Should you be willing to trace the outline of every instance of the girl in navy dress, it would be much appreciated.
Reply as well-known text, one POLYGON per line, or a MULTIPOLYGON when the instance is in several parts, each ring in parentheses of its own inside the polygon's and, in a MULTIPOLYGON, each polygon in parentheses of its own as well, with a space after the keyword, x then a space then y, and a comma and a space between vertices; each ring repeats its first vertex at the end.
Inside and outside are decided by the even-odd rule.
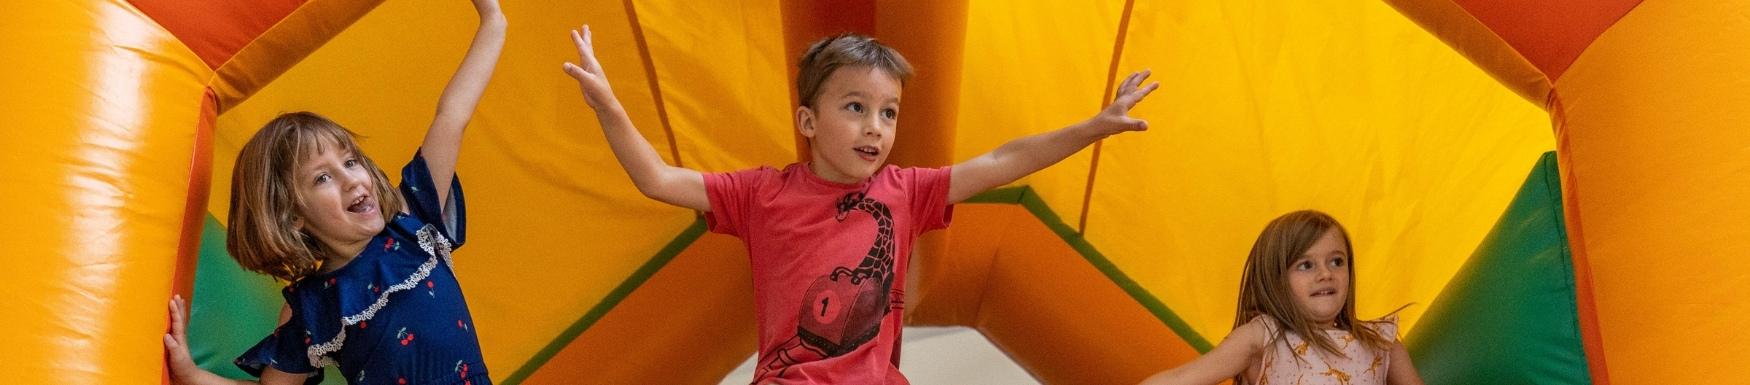
MULTIPOLYGON (((466 230, 462 188, 454 173, 462 135, 492 73, 503 44, 506 22, 495 0, 473 0, 481 22, 466 57, 445 90, 421 148, 402 169, 399 188, 391 188, 386 174, 358 148, 353 132, 313 112, 288 113, 275 118, 252 137, 239 154, 234 172, 227 236, 228 252, 246 269, 291 282, 282 292, 286 302, 280 326, 234 362, 265 384, 314 384, 322 381, 322 367, 336 364, 349 384, 490 384, 473 324, 449 257, 464 242, 466 230)), ((188 351, 182 298, 170 301, 171 329, 164 341, 173 381, 179 384, 237 384, 196 366, 188 351)))

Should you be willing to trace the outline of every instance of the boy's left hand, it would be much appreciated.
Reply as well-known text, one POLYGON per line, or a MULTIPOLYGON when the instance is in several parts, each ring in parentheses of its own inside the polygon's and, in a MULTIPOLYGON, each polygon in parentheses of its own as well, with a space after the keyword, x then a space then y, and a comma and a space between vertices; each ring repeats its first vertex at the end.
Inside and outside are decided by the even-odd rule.
POLYGON ((577 64, 567 62, 563 64, 564 72, 577 80, 584 94, 586 102, 591 108, 600 111, 612 103, 617 103, 599 61, 595 57, 592 34, 588 25, 584 25, 581 32, 572 29, 571 36, 573 41, 577 48, 580 59, 577 64))
POLYGON ((1119 86, 1114 101, 1093 118, 1090 123, 1100 131, 1101 137, 1127 131, 1145 131, 1149 126, 1146 121, 1129 117, 1128 113, 1133 107, 1160 86, 1158 82, 1150 83, 1146 86, 1140 86, 1150 75, 1152 71, 1144 70, 1129 75, 1119 86))

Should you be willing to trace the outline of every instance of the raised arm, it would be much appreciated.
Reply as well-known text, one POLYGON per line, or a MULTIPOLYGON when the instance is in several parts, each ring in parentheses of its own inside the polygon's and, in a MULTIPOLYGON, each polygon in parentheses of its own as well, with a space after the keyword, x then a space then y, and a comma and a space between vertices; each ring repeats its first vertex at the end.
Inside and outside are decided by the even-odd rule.
POLYGON ((564 63, 563 70, 579 82, 587 104, 594 110, 612 151, 639 191, 647 197, 669 204, 708 212, 710 208, 703 176, 699 171, 668 165, 634 126, 623 107, 615 96, 593 51, 592 34, 586 24, 581 31, 573 30, 570 35, 579 52, 580 64, 564 63))
POLYGON ((1228 335, 1218 346, 1195 360, 1182 366, 1156 374, 1144 380, 1140 385, 1213 385, 1242 373, 1250 364, 1252 359, 1260 356, 1267 334, 1263 326, 1255 321, 1241 326, 1228 335))
POLYGON ((423 141, 421 153, 431 174, 438 199, 441 205, 446 203, 459 154, 459 150, 464 129, 470 120, 493 73, 504 44, 507 22, 496 0, 473 0, 480 22, 470 47, 456 72, 446 86, 439 100, 436 113, 423 141))
POLYGON ((957 203, 989 189, 1004 185, 1056 163, 1102 138, 1126 131, 1140 131, 1148 129, 1146 121, 1129 117, 1128 112, 1160 84, 1154 83, 1138 88, 1150 74, 1147 70, 1131 74, 1121 84, 1113 103, 1092 118, 1057 130, 1028 136, 1013 140, 990 152, 953 166, 948 199, 950 203, 957 203))

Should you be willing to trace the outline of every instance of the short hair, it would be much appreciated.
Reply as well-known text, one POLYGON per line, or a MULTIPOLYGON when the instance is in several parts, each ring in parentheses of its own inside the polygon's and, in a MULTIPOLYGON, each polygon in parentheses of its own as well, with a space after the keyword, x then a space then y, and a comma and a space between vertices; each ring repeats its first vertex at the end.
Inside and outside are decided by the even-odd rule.
POLYGON ((334 122, 312 112, 294 112, 280 115, 266 124, 243 147, 237 158, 233 173, 227 235, 227 250, 244 269, 291 282, 317 271, 325 247, 311 235, 296 228, 295 223, 304 207, 296 188, 296 171, 300 169, 307 154, 333 150, 352 153, 371 173, 379 206, 386 223, 390 222, 401 206, 402 198, 381 169, 356 146, 354 133, 334 122))
POLYGON ((797 77, 798 102, 802 106, 812 107, 823 82, 838 68, 848 66, 869 66, 881 69, 898 79, 902 85, 912 76, 913 70, 910 64, 895 50, 868 36, 847 33, 826 38, 812 44, 800 59, 797 77))

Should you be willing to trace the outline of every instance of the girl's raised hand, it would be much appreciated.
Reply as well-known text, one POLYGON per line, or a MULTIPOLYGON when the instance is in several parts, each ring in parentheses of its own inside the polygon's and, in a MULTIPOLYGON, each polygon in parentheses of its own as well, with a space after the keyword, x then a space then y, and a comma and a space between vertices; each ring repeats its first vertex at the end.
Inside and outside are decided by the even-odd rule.
POLYGON ((587 102, 591 108, 599 111, 610 104, 616 102, 608 81, 595 55, 593 48, 592 34, 588 25, 584 25, 581 32, 574 30, 570 31, 572 39, 577 48, 580 59, 578 64, 567 62, 563 64, 563 68, 566 73, 578 81, 587 102))
POLYGON ((497 0, 472 0, 474 6, 478 13, 482 15, 486 15, 500 12, 501 10, 497 0))

